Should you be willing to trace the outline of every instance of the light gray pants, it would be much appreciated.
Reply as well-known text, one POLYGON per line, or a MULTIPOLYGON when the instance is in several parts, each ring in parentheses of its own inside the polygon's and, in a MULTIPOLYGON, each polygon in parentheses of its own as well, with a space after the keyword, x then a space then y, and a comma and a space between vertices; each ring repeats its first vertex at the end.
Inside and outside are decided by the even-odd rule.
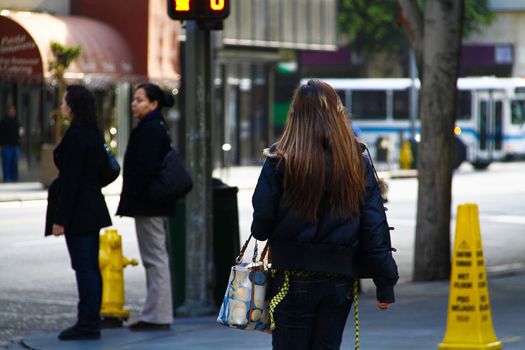
POLYGON ((173 319, 173 314, 171 284, 169 258, 166 246, 166 236, 165 219, 162 217, 135 217, 135 224, 137 236, 141 257, 146 273, 146 285, 147 289, 146 298, 141 315, 140 319, 147 322, 161 324, 171 324, 173 319))

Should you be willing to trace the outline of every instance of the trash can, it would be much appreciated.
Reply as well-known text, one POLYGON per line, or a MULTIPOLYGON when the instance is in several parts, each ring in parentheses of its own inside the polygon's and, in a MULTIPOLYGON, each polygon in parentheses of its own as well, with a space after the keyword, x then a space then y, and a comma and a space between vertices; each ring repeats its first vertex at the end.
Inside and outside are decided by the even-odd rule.
POLYGON ((218 179, 212 179, 213 183, 213 252, 215 268, 215 274, 214 299, 217 306, 221 306, 224 296, 225 289, 230 275, 231 266, 235 264, 235 260, 239 253, 240 249, 240 240, 237 196, 238 188, 229 186, 218 179))
MULTIPOLYGON (((212 212, 213 216, 213 260, 215 267, 213 297, 217 306, 221 305, 229 276, 231 266, 235 264, 235 259, 240 251, 239 223, 237 197, 238 188, 229 186, 218 179, 212 178, 213 204, 212 212)), ((168 218, 168 226, 167 245, 170 258, 173 306, 174 310, 183 304, 185 299, 185 274, 186 252, 185 200, 178 200, 176 215, 168 218)))

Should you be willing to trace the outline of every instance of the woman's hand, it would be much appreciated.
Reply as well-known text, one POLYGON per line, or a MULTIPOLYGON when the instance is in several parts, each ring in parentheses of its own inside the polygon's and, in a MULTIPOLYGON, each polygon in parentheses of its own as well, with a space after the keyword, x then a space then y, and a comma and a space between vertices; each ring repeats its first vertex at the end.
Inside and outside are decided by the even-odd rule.
POLYGON ((64 226, 62 225, 57 224, 53 224, 52 227, 52 234, 55 236, 60 236, 64 234, 64 226))
POLYGON ((377 302, 376 304, 377 306, 380 310, 386 310, 388 309, 390 305, 389 303, 386 303, 378 301, 377 302))

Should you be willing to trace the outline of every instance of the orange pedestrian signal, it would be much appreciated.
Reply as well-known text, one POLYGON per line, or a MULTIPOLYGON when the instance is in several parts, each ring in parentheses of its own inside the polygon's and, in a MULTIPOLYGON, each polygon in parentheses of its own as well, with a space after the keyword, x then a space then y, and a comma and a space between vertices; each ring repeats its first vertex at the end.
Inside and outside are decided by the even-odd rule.
POLYGON ((230 8, 229 0, 168 0, 168 13, 169 17, 175 20, 188 20, 209 21, 222 20, 229 16, 230 8))
POLYGON ((209 0, 209 6, 212 11, 223 11, 225 7, 225 0, 209 0))

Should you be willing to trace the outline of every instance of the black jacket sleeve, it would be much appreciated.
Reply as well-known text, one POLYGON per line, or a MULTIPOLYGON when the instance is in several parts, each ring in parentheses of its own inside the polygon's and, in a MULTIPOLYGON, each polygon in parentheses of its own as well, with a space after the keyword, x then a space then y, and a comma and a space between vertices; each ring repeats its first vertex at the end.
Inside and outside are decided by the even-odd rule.
POLYGON ((168 136, 164 127, 159 123, 149 123, 145 125, 145 127, 137 136, 137 142, 138 144, 136 156, 136 161, 134 169, 136 173, 131 179, 133 183, 130 183, 130 187, 138 194, 140 194, 145 190, 148 183, 159 171, 164 157, 167 152, 165 148, 166 143, 169 144, 168 136))
POLYGON ((87 150, 87 145, 81 133, 72 130, 64 136, 61 147, 61 165, 59 177, 60 177, 60 194, 57 203, 55 214, 52 223, 67 226, 70 222, 77 202, 82 181, 83 173, 87 150))
POLYGON ((369 160, 365 157, 367 182, 365 199, 361 209, 361 218, 359 240, 359 251, 356 261, 356 265, 361 278, 373 278, 376 288, 377 300, 390 303, 395 301, 393 288, 398 279, 397 266, 392 256, 392 251, 389 228, 380 194, 380 190, 374 175, 373 169, 369 160))
POLYGON ((253 210, 254 208, 251 230, 254 237, 259 240, 265 240, 269 238, 275 226, 277 220, 279 205, 282 193, 282 184, 277 174, 278 168, 279 158, 270 157, 266 159, 261 172, 252 199, 253 210))

